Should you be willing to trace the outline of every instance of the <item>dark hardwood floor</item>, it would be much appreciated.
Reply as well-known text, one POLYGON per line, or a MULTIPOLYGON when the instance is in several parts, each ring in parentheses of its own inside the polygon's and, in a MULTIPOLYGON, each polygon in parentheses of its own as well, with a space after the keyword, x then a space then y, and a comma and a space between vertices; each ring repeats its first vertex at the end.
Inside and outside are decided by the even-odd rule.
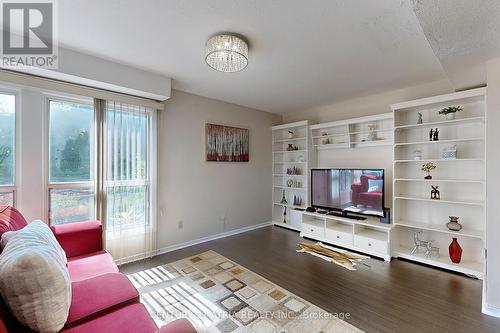
POLYGON ((350 318, 346 321, 368 332, 468 332, 500 332, 500 320, 481 314, 482 281, 410 262, 396 259, 389 263, 376 259, 371 259, 366 262, 372 267, 361 267, 353 272, 309 255, 296 253, 297 243, 302 240, 297 233, 277 227, 268 227, 186 248, 120 267, 122 272, 129 273, 174 261, 209 250, 213 250, 219 253, 331 313, 350 313, 350 318))

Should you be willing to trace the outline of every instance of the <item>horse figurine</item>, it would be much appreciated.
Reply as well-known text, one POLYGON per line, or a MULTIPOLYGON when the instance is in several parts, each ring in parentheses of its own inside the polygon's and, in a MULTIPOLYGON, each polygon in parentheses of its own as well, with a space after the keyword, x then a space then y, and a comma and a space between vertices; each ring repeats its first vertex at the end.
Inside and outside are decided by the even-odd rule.
POLYGON ((419 236, 422 234, 422 230, 414 233, 414 240, 415 246, 411 252, 411 254, 417 253, 420 248, 421 248, 425 250, 425 257, 430 258, 434 252, 435 253, 439 256, 439 248, 432 245, 433 240, 421 240, 419 236))

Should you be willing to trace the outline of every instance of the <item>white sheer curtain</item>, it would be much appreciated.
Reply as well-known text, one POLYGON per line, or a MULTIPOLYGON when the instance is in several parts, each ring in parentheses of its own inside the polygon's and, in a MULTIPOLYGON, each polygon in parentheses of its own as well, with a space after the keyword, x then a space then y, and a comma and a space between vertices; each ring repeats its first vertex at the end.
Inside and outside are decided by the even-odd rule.
POLYGON ((102 156, 102 198, 103 202, 101 218, 104 222, 106 248, 113 256, 118 263, 122 263, 144 258, 152 255, 156 249, 156 227, 151 208, 151 129, 152 117, 155 110, 145 107, 110 101, 103 101, 101 110, 103 119, 102 156))

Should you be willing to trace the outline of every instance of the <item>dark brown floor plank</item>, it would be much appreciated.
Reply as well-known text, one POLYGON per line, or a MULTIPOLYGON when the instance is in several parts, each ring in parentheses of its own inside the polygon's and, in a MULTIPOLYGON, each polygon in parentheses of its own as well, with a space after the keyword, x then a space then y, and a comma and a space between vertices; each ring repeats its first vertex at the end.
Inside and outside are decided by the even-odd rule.
POLYGON ((121 272, 130 273, 174 261, 209 250, 213 250, 223 255, 331 313, 350 313, 348 322, 368 332, 452 332, 456 333, 485 332, 500 332, 500 320, 481 314, 482 281, 473 279, 453 273, 397 259, 389 263, 376 259, 371 259, 367 262, 371 267, 360 267, 357 271, 353 272, 311 256, 294 252, 301 239, 297 233, 276 227, 267 227, 260 229, 178 250, 146 260, 122 266, 121 272))

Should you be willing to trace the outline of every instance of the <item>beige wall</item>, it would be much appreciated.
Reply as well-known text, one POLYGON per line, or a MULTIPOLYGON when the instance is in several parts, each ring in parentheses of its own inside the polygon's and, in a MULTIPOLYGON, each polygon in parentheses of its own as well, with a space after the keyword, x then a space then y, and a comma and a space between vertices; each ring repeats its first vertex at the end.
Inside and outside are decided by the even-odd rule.
POLYGON ((488 306, 496 308, 497 315, 500 314, 500 243, 499 239, 500 231, 500 177, 499 173, 500 167, 500 157, 498 145, 500 141, 500 132, 498 128, 500 124, 500 58, 488 62, 487 69, 487 139, 486 143, 487 157, 487 171, 486 176, 487 182, 487 231, 486 235, 487 239, 487 265, 486 288, 486 302, 488 306))
POLYGON ((307 119, 312 121, 312 124, 346 119, 389 112, 391 113, 390 104, 452 92, 454 91, 448 80, 442 80, 424 84, 357 98, 352 99, 320 107, 302 111, 283 114, 283 122, 292 122, 307 119))
POLYGON ((240 228, 271 221, 272 168, 271 159, 271 126, 281 122, 281 116, 251 109, 179 91, 173 90, 171 99, 166 102, 165 110, 158 113, 158 248, 162 248, 240 228), (205 123, 213 123, 248 128, 250 136, 250 163, 205 162, 205 123), (181 220, 184 227, 178 228, 181 220))

